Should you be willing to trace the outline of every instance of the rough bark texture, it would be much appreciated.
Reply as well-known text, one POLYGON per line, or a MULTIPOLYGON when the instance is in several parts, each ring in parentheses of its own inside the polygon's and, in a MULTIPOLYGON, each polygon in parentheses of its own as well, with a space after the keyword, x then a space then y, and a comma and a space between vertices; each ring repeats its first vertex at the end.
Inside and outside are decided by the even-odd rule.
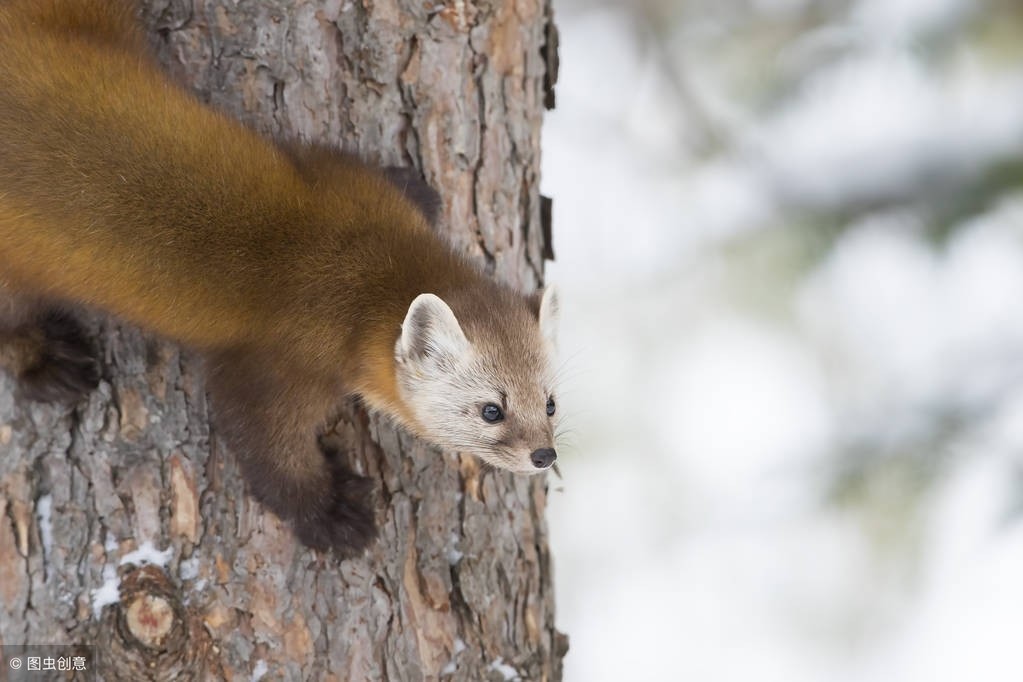
MULTIPOLYGON (((436 452, 355 408, 336 427, 355 469, 378 480, 379 539, 366 557, 342 562, 299 547, 287 528, 247 496, 234 459, 210 432, 201 363, 183 350, 108 319, 90 320, 105 378, 87 401, 71 409, 14 401, 12 378, 0 373, 0 639, 4 644, 93 643, 103 679, 250 679, 253 675, 295 680, 558 679, 567 641, 554 630, 552 586, 544 513, 547 481, 483 469, 472 456, 436 452), (102 586, 118 585, 117 602, 104 605, 102 586), (147 544, 162 552, 129 553, 147 544)), ((169 69, 206 100, 270 134, 332 142, 384 163, 417 166, 443 197, 442 224, 457 245, 485 264, 491 274, 528 291, 540 284, 545 248, 538 191, 539 137, 550 30, 548 0, 342 0, 306 1, 153 0, 143 9, 154 45, 169 69)))

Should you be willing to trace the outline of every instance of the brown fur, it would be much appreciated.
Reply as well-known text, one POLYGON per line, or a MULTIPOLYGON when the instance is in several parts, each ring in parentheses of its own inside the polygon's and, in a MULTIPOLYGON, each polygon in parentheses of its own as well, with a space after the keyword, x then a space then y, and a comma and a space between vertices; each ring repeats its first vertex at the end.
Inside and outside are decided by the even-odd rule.
POLYGON ((82 342, 66 324, 61 336, 35 324, 53 306, 82 306, 107 312, 195 348, 207 357, 215 424, 240 457, 253 493, 280 516, 292 520, 305 543, 350 552, 362 549, 375 533, 366 482, 340 467, 317 448, 316 431, 343 395, 353 393, 408 428, 418 429, 395 384, 394 345, 409 303, 423 291, 445 297, 472 336, 479 314, 517 319, 527 313, 526 301, 487 280, 432 232, 425 217, 437 209, 430 190, 395 188, 396 177, 347 157, 312 147, 280 148, 172 85, 147 54, 129 7, 114 0, 10 0, 0 3, 0 280, 11 300, 44 302, 30 315, 2 322, 8 364, 25 380, 49 363, 69 374, 63 395, 87 390, 96 377, 84 370, 82 342), (57 339, 77 351, 46 360, 45 344, 57 339), (479 311, 481 294, 490 302, 479 311))

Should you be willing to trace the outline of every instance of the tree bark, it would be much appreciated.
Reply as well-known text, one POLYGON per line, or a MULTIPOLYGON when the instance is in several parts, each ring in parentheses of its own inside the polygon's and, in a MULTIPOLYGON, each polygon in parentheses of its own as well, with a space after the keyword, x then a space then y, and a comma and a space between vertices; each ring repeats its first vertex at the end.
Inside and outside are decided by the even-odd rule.
MULTIPOLYGON (((380 537, 365 557, 343 561, 303 548, 284 525, 248 497, 235 460, 209 426, 201 363, 186 351, 107 318, 86 320, 99 352, 104 378, 97 390, 73 409, 14 401, 12 377, 0 373, 0 635, 3 644, 83 643, 93 646, 100 679, 167 679, 410 680, 558 680, 567 640, 554 629, 551 566, 545 522, 546 477, 523 478, 485 468, 471 455, 438 452, 351 405, 334 430, 355 470, 375 480, 380 537)), ((376 162, 418 167, 443 197, 441 229, 494 276, 528 292, 542 283, 544 244, 538 189, 539 135, 544 98, 550 13, 547 0, 341 0, 303 1, 149 0, 143 12, 154 46, 169 70, 205 100, 269 134, 338 144, 376 162)))

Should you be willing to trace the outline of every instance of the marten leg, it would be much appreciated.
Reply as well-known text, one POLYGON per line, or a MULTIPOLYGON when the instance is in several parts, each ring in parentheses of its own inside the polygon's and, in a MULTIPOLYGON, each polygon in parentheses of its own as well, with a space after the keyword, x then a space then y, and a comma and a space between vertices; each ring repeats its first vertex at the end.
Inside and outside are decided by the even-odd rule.
POLYGON ((360 553, 376 535, 373 510, 371 480, 355 474, 342 464, 338 456, 325 454, 318 445, 317 432, 340 397, 335 384, 322 378, 296 374, 275 365, 272 358, 243 352, 217 354, 210 361, 210 389, 215 425, 235 453, 255 497, 281 518, 290 521, 303 544, 319 549, 333 548, 344 557, 360 553))
POLYGON ((0 284, 0 363, 18 378, 18 390, 21 397, 36 401, 74 403, 97 386, 99 378, 92 348, 85 338, 80 325, 70 316, 56 308, 46 306, 31 298, 12 293, 9 289, 0 284))

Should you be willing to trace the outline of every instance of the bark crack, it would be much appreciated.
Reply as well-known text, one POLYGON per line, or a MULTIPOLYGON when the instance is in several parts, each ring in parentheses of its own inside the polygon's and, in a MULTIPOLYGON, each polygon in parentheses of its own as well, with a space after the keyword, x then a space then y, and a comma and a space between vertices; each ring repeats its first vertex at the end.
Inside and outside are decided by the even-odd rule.
POLYGON ((484 263, 484 270, 489 276, 494 273, 496 266, 496 259, 487 244, 480 218, 481 212, 481 206, 480 195, 483 190, 481 176, 485 162, 486 138, 488 129, 484 77, 486 69, 486 57, 477 52, 470 37, 468 41, 469 50, 472 54, 473 80, 477 94, 478 119, 478 137, 479 141, 476 158, 473 165, 472 178, 472 211, 475 218, 473 225, 473 230, 476 244, 484 263))

